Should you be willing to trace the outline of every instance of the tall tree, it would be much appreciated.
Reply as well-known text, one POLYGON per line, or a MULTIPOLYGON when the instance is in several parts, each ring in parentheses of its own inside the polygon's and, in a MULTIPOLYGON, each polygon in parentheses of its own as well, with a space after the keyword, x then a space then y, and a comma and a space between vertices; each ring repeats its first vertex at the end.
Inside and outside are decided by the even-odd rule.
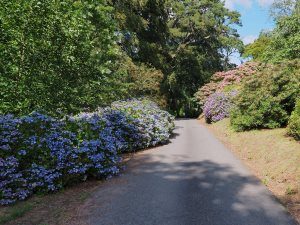
POLYGON ((170 32, 169 49, 172 59, 168 76, 166 76, 165 85, 168 92, 170 108, 177 111, 176 114, 187 116, 192 116, 190 113, 196 112, 192 97, 199 87, 204 84, 215 71, 229 67, 228 62, 229 55, 241 46, 241 42, 238 38, 237 30, 233 29, 232 25, 240 25, 239 16, 237 12, 226 9, 223 2, 218 0, 188 0, 178 1, 170 0, 166 3, 169 16, 168 25, 170 32))
POLYGON ((281 15, 274 18, 276 22, 276 26, 272 33, 271 41, 266 50, 264 56, 265 61, 277 62, 279 61, 286 60, 299 59, 300 53, 300 1, 295 1, 277 0, 274 4, 278 12, 285 11, 281 15), (286 6, 285 2, 289 2, 286 6), (280 1, 283 4, 279 4, 280 1))
POLYGON ((130 1, 112 0, 111 3, 114 7, 116 11, 116 18, 119 22, 120 45, 128 55, 132 58, 135 63, 140 62, 162 71, 164 75, 164 80, 161 87, 162 93, 167 96, 169 109, 178 115, 185 116, 195 108, 192 99, 194 93, 200 85, 204 84, 215 71, 230 67, 229 60, 229 56, 235 51, 241 49, 242 43, 238 38, 237 30, 233 29, 232 25, 240 25, 239 16, 237 12, 231 11, 225 8, 223 1, 219 0, 149 0, 140 0, 130 1))
POLYGON ((255 61, 263 61, 265 58, 264 54, 269 46, 272 38, 272 33, 270 32, 261 32, 258 38, 252 43, 245 46, 243 53, 243 57, 246 58, 251 58, 255 61))

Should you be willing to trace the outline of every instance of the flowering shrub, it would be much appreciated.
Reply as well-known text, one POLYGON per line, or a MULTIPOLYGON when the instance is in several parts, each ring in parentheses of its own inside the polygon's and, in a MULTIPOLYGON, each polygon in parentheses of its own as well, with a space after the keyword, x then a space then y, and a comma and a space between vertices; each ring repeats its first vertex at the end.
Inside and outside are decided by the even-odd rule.
POLYGON ((119 173, 120 153, 131 151, 167 142, 174 126, 173 117, 166 112, 159 109, 153 102, 133 100, 126 102, 116 102, 110 108, 100 109, 93 113, 83 113, 76 116, 68 116, 61 120, 36 112, 21 118, 17 118, 11 115, 0 115, 0 204, 7 205, 26 198, 36 192, 48 192, 55 191, 70 184, 85 180, 90 177, 101 178, 108 177, 119 173))
POLYGON ((227 117, 229 117, 230 113, 231 108, 232 110, 233 105, 232 100, 235 95, 236 97, 237 91, 233 91, 228 93, 221 92, 217 92, 209 96, 207 100, 204 105, 203 110, 205 118, 208 123, 215 122, 219 121, 227 117))
POLYGON ((290 116, 295 107, 296 100, 300 95, 300 88, 299 90, 300 82, 300 61, 298 60, 283 62, 276 65, 268 65, 253 76, 247 78, 243 81, 239 94, 235 99, 235 104, 236 106, 233 110, 230 116, 231 124, 235 130, 239 131, 264 128, 276 128, 286 126, 290 116))
POLYGON ((244 64, 235 69, 224 72, 218 72, 214 74, 211 78, 210 82, 203 86, 196 92, 195 96, 200 105, 203 106, 209 96, 218 91, 219 92, 223 92, 225 88, 229 86, 234 84, 238 84, 246 77, 251 76, 256 72, 258 71, 259 65, 258 63, 252 62, 248 62, 244 64))
POLYGON ((292 114, 289 120, 288 129, 288 134, 294 137, 296 138, 294 139, 300 140, 300 99, 298 99, 296 105, 295 109, 292 114))
POLYGON ((174 117, 167 112, 159 109, 159 107, 153 102, 146 100, 140 101, 132 101, 130 105, 127 102, 123 101, 116 102, 112 104, 112 109, 123 112, 127 115, 131 115, 134 119, 133 123, 138 129, 141 136, 136 138, 134 142, 132 142, 134 148, 140 148, 144 146, 153 146, 161 143, 165 143, 168 141, 170 134, 174 128, 174 117))

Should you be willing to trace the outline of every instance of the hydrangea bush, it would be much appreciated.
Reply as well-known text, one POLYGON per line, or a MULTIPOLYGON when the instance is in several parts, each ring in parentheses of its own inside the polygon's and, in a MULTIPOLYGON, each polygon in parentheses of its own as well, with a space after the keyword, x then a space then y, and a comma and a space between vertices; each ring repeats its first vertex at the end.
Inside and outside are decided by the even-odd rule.
POLYGON ((11 115, 0 115, 0 204, 7 205, 26 198, 36 192, 50 192, 58 190, 70 184, 86 180, 91 177, 98 178, 105 178, 119 173, 120 153, 129 152, 167 142, 174 127, 174 117, 158 108, 154 103, 146 100, 133 100, 113 103, 111 107, 98 110, 92 113, 84 113, 74 116, 67 116, 63 119, 58 119, 36 112, 24 117, 18 118, 11 115))
POLYGON ((174 117, 167 112, 159 109, 159 107, 153 102, 146 100, 141 101, 133 101, 131 104, 127 104, 124 100, 123 102, 119 101, 112 104, 112 109, 123 112, 127 115, 131 115, 134 119, 133 124, 140 131, 136 132, 142 136, 137 138, 133 143, 133 148, 141 148, 145 146, 153 146, 158 144, 167 142, 174 127, 174 117))
POLYGON ((234 105, 232 99, 237 95, 237 91, 232 91, 227 93, 221 92, 217 92, 209 96, 207 100, 204 105, 203 110, 205 118, 207 123, 216 122, 221 120, 230 116, 230 112, 234 105))

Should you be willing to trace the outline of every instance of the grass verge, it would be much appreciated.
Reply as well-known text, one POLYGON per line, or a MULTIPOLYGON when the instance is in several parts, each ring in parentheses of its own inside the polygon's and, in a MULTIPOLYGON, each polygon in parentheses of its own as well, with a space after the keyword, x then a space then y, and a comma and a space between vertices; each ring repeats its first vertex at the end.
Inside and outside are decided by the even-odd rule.
POLYGON ((244 132, 234 132, 230 127, 230 121, 227 119, 221 121, 210 125, 206 124, 203 119, 199 121, 204 124, 230 149, 243 160, 245 164, 249 167, 286 207, 297 220, 300 224, 300 143, 294 140, 293 138, 286 136, 286 129, 282 128, 281 129, 263 130, 256 130, 244 132))
POLYGON ((33 208, 33 204, 31 203, 28 203, 24 204, 20 204, 13 206, 15 207, 8 208, 5 210, 2 210, 2 213, 0 214, 1 215, 0 219, 0 224, 3 225, 7 223, 23 216, 33 208), (5 211, 5 215, 3 212, 5 211), (1 214, 3 214, 2 216, 1 214))
POLYGON ((18 202, 17 204, 5 207, 0 207, 0 225, 67 225, 76 213, 79 207, 103 181, 98 181, 88 181, 69 188, 53 194, 47 195, 37 195, 27 200, 22 202, 18 202))

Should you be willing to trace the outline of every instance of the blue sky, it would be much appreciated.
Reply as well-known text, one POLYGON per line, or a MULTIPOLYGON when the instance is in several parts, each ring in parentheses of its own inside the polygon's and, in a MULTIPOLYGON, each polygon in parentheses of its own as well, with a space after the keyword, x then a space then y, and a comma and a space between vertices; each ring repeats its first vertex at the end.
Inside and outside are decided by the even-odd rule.
MULTIPOLYGON (((274 0, 225 0, 225 6, 232 10, 237 10, 241 15, 241 19, 243 26, 241 27, 237 27, 239 33, 244 43, 247 44, 251 43, 258 37, 261 30, 269 30, 274 27, 274 23, 269 15, 269 9, 274 0)), ((232 61, 240 65, 240 59, 238 55, 232 56, 232 61)))

